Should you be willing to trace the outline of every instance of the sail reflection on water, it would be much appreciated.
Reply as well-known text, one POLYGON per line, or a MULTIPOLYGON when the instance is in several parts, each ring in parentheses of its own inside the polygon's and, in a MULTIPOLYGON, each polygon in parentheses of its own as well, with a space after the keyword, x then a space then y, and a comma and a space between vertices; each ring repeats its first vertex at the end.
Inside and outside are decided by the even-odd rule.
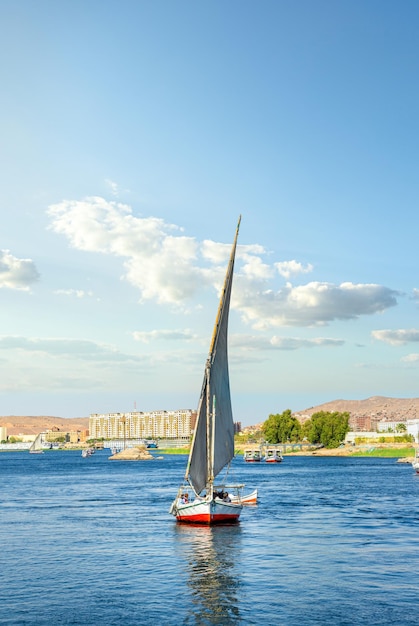
POLYGON ((175 530, 176 541, 181 557, 185 564, 189 587, 191 592, 191 600, 184 608, 184 617, 183 624, 217 624, 225 626, 242 623, 239 611, 239 591, 241 584, 239 568, 241 545, 241 530, 239 525, 228 525, 216 527, 202 526, 176 525, 175 530))

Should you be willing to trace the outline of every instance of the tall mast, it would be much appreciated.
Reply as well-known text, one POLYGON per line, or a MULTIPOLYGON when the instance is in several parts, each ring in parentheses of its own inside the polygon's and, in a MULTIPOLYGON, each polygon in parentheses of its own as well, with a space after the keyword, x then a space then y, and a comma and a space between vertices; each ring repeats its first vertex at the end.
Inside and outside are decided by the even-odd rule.
POLYGON ((210 360, 208 357, 206 367, 206 433, 207 443, 206 447, 207 453, 207 474, 208 490, 207 494, 212 498, 213 488, 213 448, 212 444, 213 438, 213 428, 210 405, 211 401, 210 384, 210 360))

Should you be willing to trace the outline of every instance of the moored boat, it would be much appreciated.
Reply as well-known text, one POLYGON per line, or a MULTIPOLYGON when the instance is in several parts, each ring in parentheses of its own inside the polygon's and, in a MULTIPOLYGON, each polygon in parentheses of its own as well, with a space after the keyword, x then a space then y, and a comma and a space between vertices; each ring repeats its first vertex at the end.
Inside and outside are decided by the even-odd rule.
MULTIPOLYGON (((242 508, 241 502, 233 502, 225 485, 215 486, 214 480, 231 461, 234 456, 234 426, 231 403, 228 364, 227 341, 228 322, 235 256, 240 223, 239 219, 228 265, 205 369, 194 432, 184 480, 172 505, 169 512, 176 517, 177 522, 212 525, 217 523, 238 522, 242 508)), ((239 492, 241 484, 233 487, 239 492)))
POLYGON ((246 505, 257 504, 258 494, 258 490, 256 489, 254 490, 248 494, 241 494, 237 495, 230 493, 229 492, 229 496, 231 500, 231 502, 239 502, 243 505, 246 505))
POLYGON ((85 458, 89 457, 95 453, 95 449, 91 447, 90 447, 82 450, 82 457, 85 458))
POLYGON ((263 456, 260 447, 250 447, 252 448, 247 448, 244 450, 243 457, 245 462, 259 462, 261 461, 263 456))
POLYGON ((278 463, 282 462, 283 458, 279 449, 278 450, 275 446, 269 447, 269 445, 266 449, 265 456, 265 462, 270 463, 278 463))

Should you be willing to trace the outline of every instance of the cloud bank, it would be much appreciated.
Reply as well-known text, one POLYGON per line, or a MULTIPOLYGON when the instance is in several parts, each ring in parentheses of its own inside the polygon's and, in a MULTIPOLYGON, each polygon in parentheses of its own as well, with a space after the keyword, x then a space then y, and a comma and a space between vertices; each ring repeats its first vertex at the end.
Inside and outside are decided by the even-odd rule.
MULTIPOLYGON (((50 229, 66 237, 70 245, 80 250, 121 257, 124 269, 123 278, 139 291, 141 299, 187 308, 193 298, 202 288, 210 286, 219 291, 223 282, 226 262, 230 252, 230 245, 210 241, 198 242, 195 238, 184 236, 180 228, 159 218, 134 216, 130 206, 98 197, 89 197, 81 201, 64 201, 49 207, 48 212, 51 219, 50 229)), ((349 320, 378 313, 396 305, 399 293, 381 285, 344 282, 339 285, 315 281, 299 285, 287 284, 276 289, 273 283, 281 276, 286 278, 311 272, 314 268, 311 264, 304 265, 295 260, 267 264, 264 258, 266 251, 259 245, 238 245, 232 305, 240 314, 244 322, 257 330, 287 326, 320 326, 339 320, 349 320)))
POLYGON ((376 330, 371 333, 374 338, 378 340, 389 344, 395 346, 404 345, 410 343, 419 342, 419 329, 399 329, 397 330, 376 330))

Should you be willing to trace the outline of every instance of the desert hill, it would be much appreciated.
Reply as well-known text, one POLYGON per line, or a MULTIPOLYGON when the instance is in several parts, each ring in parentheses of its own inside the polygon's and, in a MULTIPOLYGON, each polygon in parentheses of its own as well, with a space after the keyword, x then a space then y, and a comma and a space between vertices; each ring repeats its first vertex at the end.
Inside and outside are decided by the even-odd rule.
POLYGON ((294 413, 296 417, 310 417, 314 413, 321 411, 334 412, 346 412, 350 413, 351 417, 371 417, 379 420, 398 421, 402 421, 419 418, 419 398, 395 398, 379 396, 373 396, 363 400, 346 400, 340 399, 332 401, 294 413))
MULTIPOLYGON (((380 396, 373 396, 369 398, 361 400, 349 400, 339 399, 331 401, 299 411, 293 412, 293 416, 303 422, 308 419, 315 413, 323 411, 328 412, 348 412, 350 415, 350 427, 355 429, 364 430, 370 430, 378 422, 382 420, 401 422, 412 419, 419 419, 419 398, 396 398, 380 396)), ((260 429, 263 423, 263 421, 253 426, 248 426, 243 428, 244 431, 252 431, 260 429)))
POLYGON ((89 418, 66 418, 51 416, 0 416, 0 426, 6 427, 8 436, 35 434, 49 430, 57 430, 65 432, 85 430, 89 428, 89 418))

